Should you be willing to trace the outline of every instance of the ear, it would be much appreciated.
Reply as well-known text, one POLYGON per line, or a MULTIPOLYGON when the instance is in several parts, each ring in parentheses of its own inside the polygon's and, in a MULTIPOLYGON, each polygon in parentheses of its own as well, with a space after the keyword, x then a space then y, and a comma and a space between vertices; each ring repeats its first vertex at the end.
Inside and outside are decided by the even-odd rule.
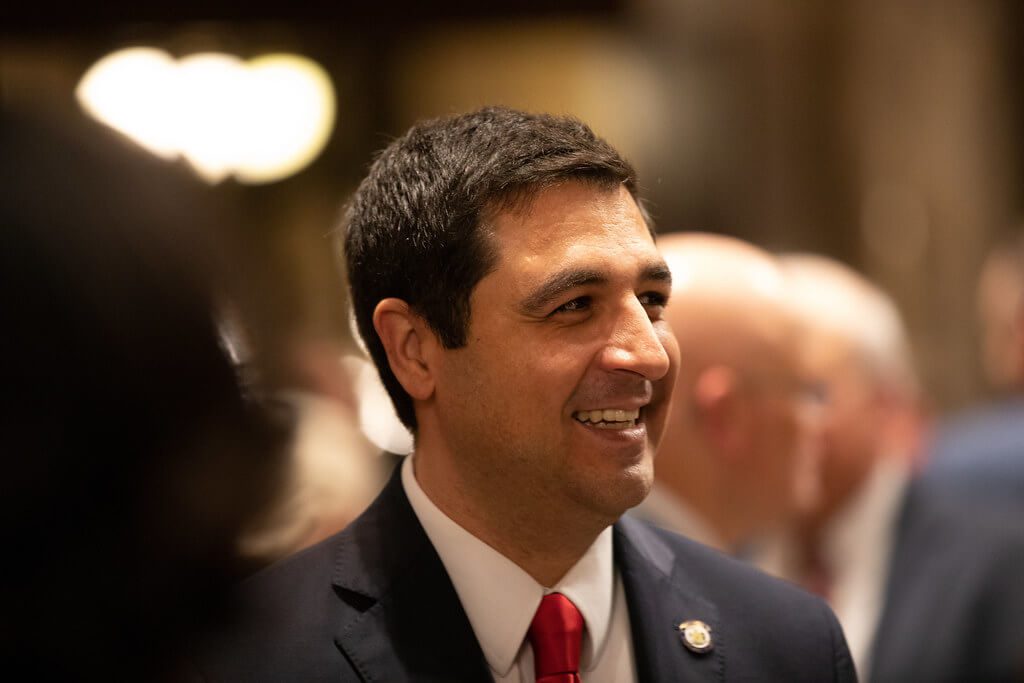
POLYGON ((428 361, 432 351, 438 344, 437 338, 423 319, 411 310, 405 301, 395 298, 386 298, 378 303, 373 314, 373 325, 382 342, 392 371, 406 392, 415 400, 427 400, 433 395, 435 387, 432 364, 428 361))
POLYGON ((731 459, 741 458, 743 453, 749 446, 746 436, 749 432, 747 422, 748 416, 741 390, 739 377, 733 368, 722 365, 713 365, 704 369, 699 373, 693 386, 693 400, 699 427, 705 438, 714 448, 715 452, 731 459))

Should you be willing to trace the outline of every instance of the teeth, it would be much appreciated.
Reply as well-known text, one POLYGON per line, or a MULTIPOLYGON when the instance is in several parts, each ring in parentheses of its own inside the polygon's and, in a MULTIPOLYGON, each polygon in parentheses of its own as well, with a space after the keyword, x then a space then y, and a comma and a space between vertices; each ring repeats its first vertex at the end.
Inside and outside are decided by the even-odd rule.
POLYGON ((638 409, 631 410, 611 409, 596 409, 580 411, 575 414, 576 419, 582 422, 590 422, 595 424, 595 426, 603 426, 610 429, 614 423, 635 423, 639 416, 640 410, 638 409))
POLYGON ((627 422, 601 422, 594 424, 594 427, 600 429, 606 429, 615 430, 627 428, 635 426, 635 420, 631 420, 627 422))

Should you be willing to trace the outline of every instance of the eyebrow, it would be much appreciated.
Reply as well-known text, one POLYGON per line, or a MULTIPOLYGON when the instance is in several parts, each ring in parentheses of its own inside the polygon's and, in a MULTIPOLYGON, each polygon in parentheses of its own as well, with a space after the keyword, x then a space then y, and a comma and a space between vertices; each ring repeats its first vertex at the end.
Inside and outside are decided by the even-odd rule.
MULTIPOLYGON (((609 279, 603 271, 587 268, 570 268, 555 273, 533 290, 520 304, 521 311, 532 313, 545 309, 566 292, 581 286, 606 284, 609 279)), ((662 261, 654 261, 643 268, 639 279, 643 281, 658 281, 671 285, 671 273, 667 265, 662 261)))

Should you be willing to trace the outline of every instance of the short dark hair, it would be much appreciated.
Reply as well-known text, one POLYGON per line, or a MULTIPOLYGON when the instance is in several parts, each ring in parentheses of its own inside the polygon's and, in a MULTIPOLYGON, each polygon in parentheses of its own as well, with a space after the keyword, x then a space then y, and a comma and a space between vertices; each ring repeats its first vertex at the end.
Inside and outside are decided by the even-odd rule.
POLYGON ((415 432, 416 422, 412 401, 393 374, 371 318, 378 303, 389 296, 402 299, 430 326, 447 349, 465 345, 470 314, 470 296, 476 284, 494 268, 498 256, 482 225, 490 214, 528 202, 540 189, 568 179, 581 180, 610 188, 622 184, 639 203, 634 169, 615 149, 575 118, 521 112, 501 107, 490 107, 466 114, 419 123, 381 152, 347 207, 343 227, 344 249, 351 297, 359 332, 403 423, 415 432))

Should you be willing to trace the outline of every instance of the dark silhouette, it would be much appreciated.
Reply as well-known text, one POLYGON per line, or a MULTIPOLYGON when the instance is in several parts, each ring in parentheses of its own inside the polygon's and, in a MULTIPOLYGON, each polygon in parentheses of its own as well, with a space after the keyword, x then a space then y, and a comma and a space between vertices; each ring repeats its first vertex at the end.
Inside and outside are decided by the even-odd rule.
POLYGON ((223 226, 210 193, 182 170, 148 158, 112 133, 75 118, 56 123, 0 111, 0 290, 3 302, 3 466, 0 500, 5 552, 0 640, 7 669, 25 671, 31 679, 86 679, 97 675, 116 680, 173 678, 185 639, 214 615, 222 589, 245 571, 233 549, 238 532, 272 495, 288 422, 244 397, 236 372, 220 343, 214 319, 211 241, 202 239, 223 226))

